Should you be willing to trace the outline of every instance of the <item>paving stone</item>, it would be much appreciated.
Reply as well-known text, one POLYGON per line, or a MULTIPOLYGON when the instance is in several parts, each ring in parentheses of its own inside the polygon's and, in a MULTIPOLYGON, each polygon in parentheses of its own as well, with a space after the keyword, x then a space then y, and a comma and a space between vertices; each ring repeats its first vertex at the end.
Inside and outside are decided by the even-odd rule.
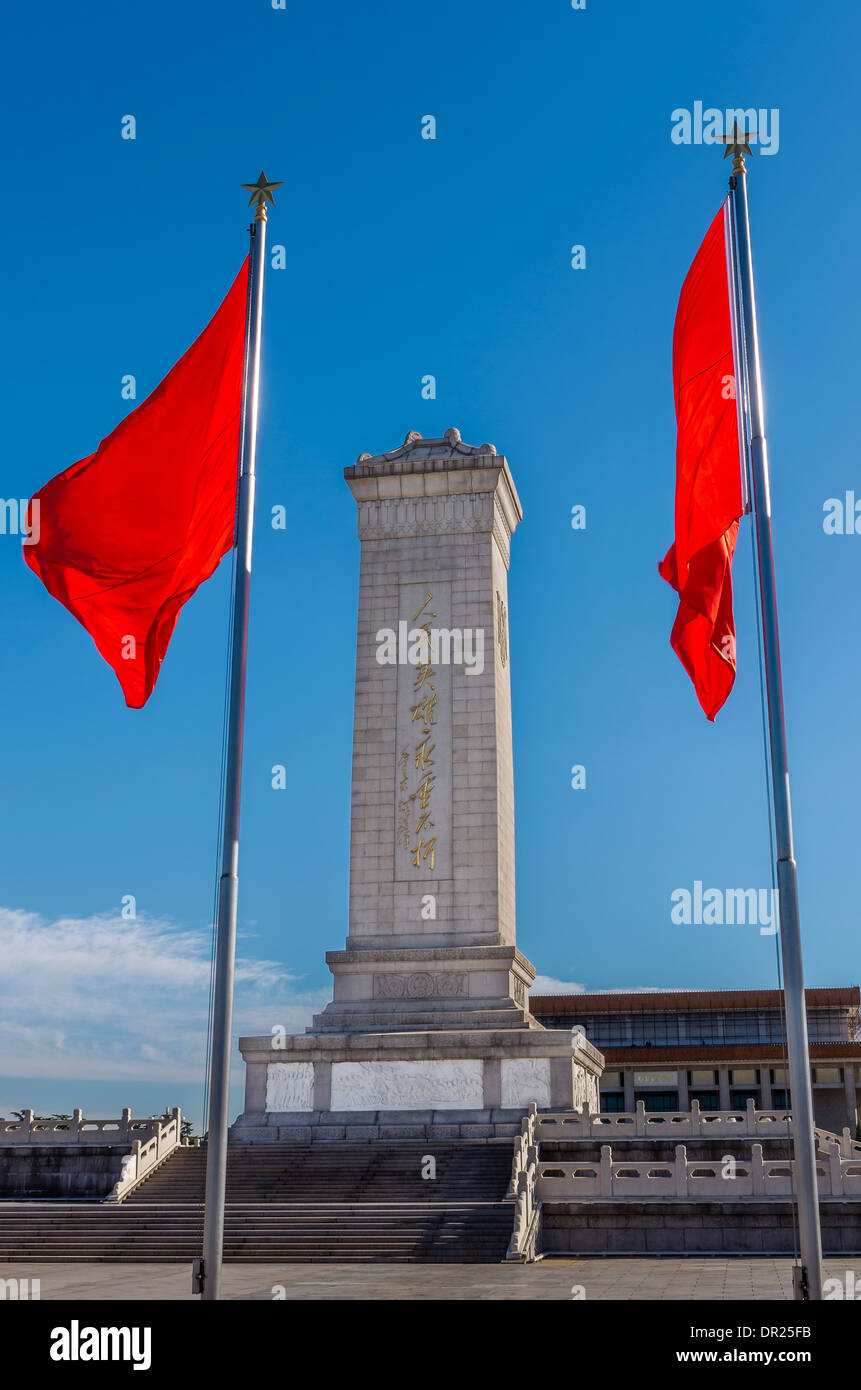
MULTIPOLYGON (((571 1284, 584 1284, 588 1301, 792 1301, 792 1262, 788 1257, 709 1260, 710 1278, 698 1277, 702 1264, 671 1256, 664 1259, 632 1258, 565 1260, 544 1259, 532 1265, 386 1265, 225 1265, 224 1290, 226 1299, 267 1301, 276 1285, 284 1286, 287 1300, 382 1300, 571 1301, 571 1284), (663 1288, 654 1284, 658 1275, 669 1280, 663 1288)), ((5 1264, 2 1277, 40 1278, 42 1301, 191 1300, 191 1265, 105 1265, 5 1264)), ((824 1261, 825 1277, 844 1279, 850 1264, 838 1258, 824 1261)), ((854 1274, 861 1285, 861 1266, 856 1256, 854 1274)))

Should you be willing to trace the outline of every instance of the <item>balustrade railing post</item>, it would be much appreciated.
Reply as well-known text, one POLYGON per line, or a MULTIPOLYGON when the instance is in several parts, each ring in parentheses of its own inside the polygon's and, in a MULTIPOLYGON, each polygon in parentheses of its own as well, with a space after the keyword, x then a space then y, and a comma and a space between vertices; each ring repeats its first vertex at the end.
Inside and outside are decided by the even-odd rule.
POLYGON ((521 1133, 515 1138, 510 1181, 506 1197, 516 1199, 518 1190, 518 1179, 523 1166, 525 1146, 525 1135, 523 1129, 526 1123, 524 1119, 521 1126, 521 1133))
POLYGON ((610 1198, 613 1194, 612 1150, 610 1145, 602 1145, 600 1163, 599 1182, 600 1196, 610 1198))
POLYGON ((830 1193, 831 1197, 843 1197, 843 1174, 841 1162, 840 1145, 838 1141, 834 1140, 829 1145, 829 1159, 830 1193))
POLYGON ((687 1197, 688 1191, 687 1154, 686 1145, 679 1144, 675 1146, 675 1161, 676 1197, 687 1197))
POLYGON ((752 1195, 762 1197, 765 1193, 765 1172, 763 1160, 763 1145, 756 1141, 751 1147, 751 1165, 752 1195))
POLYGON ((526 1171, 521 1171, 518 1178, 518 1202, 522 1209, 525 1226, 524 1233, 528 1226, 531 1215, 530 1188, 529 1178, 526 1171))

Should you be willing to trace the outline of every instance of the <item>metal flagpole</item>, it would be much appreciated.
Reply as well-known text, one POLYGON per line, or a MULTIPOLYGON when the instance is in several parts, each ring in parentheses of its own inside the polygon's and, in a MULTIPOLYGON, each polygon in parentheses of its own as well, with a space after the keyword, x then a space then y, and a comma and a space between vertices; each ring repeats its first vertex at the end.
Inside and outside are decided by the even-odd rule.
POLYGON ((734 155, 730 191, 734 221, 745 372, 749 398, 747 403, 753 510, 756 540, 777 858, 778 905, 785 1002, 801 1256, 801 1269, 795 1292, 800 1299, 820 1300, 822 1296, 821 1243, 813 1109, 803 977, 796 862, 794 852, 776 597, 769 475, 744 155, 751 153, 747 135, 735 126, 732 136, 726 137, 726 155, 734 155))
POLYGON ((252 554, 255 472, 265 248, 267 219, 266 202, 273 204, 272 190, 281 184, 267 182, 262 170, 257 184, 242 186, 251 192, 249 206, 256 203, 255 219, 250 229, 250 251, 236 525, 236 558, 233 599, 232 657, 230 674, 221 874, 219 884, 207 1150, 203 1259, 195 1268, 195 1289, 206 1300, 219 1300, 221 1291, 229 1106, 232 1021, 238 893, 238 857, 249 601, 252 554))

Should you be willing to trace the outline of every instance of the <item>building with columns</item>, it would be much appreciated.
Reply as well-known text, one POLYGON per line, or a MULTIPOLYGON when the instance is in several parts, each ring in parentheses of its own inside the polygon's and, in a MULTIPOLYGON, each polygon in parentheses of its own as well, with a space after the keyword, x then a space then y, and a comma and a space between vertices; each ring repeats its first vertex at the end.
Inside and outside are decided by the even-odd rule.
MULTIPOLYGON (((791 1108, 784 1040, 781 992, 774 990, 708 991, 704 990, 530 996, 530 1009, 548 1027, 583 1028, 590 1041, 604 1053, 606 1065, 600 1084, 601 1109, 606 1112, 632 1112, 641 1099, 647 1111, 685 1111, 694 1098, 704 1112, 743 1109, 750 1098, 758 1110, 791 1108)), ((848 1125, 854 1137, 858 1125, 861 1082, 861 991, 856 987, 806 989, 810 1055, 816 1123, 838 1134, 848 1125)))

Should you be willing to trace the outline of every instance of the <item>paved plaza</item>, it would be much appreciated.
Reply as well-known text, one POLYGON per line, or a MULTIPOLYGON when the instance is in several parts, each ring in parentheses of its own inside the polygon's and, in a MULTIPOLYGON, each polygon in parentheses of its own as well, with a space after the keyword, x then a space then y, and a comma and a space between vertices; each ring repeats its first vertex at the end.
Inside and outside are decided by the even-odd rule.
MULTIPOLYGON (((623 1300, 676 1301, 792 1301, 792 1266, 789 1258, 666 1258, 653 1259, 629 1258, 551 1258, 532 1265, 393 1264, 367 1265, 350 1264, 226 1265, 224 1275, 224 1297, 229 1300, 478 1300, 568 1300, 575 1297, 591 1301, 623 1300)), ((0 1267, 0 1278, 39 1279, 41 1300, 192 1300, 190 1264, 137 1264, 7 1264, 0 1267)), ((847 1263, 831 1259, 824 1261, 825 1277, 846 1281, 847 1263)), ((854 1268, 854 1286, 861 1289, 861 1266, 854 1268)))

